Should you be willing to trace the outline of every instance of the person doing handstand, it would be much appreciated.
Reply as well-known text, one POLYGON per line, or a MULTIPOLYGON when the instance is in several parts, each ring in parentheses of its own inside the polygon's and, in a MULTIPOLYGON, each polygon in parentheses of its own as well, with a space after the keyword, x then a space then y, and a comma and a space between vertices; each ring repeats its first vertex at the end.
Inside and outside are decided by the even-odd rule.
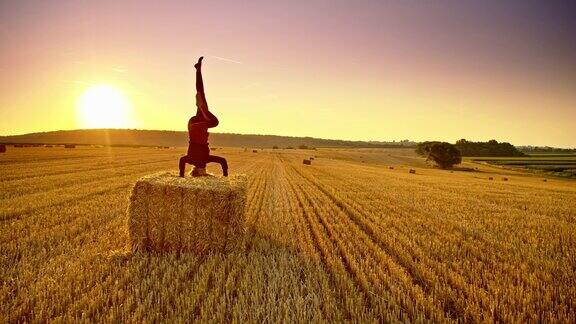
POLYGON ((207 163, 211 162, 220 163, 224 176, 228 176, 228 166, 225 158, 209 154, 210 152, 208 141, 208 128, 216 127, 219 123, 218 119, 211 113, 208 109, 201 72, 201 68, 203 57, 200 57, 198 61, 194 66, 196 69, 196 104, 197 108, 196 115, 190 118, 188 123, 189 143, 187 154, 180 158, 179 167, 179 173, 180 177, 184 177, 186 164, 192 164, 194 167, 191 174, 193 176, 204 176, 208 175, 205 169, 207 163))

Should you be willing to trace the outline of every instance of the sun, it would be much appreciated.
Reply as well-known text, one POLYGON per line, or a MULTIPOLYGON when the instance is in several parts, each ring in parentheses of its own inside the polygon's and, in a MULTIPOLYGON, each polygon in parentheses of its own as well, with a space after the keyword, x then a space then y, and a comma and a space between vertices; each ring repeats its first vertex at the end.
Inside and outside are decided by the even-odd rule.
POLYGON ((77 108, 80 126, 84 128, 128 128, 133 126, 134 122, 132 114, 132 106, 130 102, 120 89, 110 85, 101 84, 91 86, 82 93, 77 103, 77 108))

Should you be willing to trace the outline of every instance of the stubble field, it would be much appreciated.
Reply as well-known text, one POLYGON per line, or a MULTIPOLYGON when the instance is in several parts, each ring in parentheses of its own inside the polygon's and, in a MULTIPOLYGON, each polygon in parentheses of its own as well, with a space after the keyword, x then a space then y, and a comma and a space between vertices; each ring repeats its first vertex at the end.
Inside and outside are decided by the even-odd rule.
MULTIPOLYGON (((469 164, 472 170, 451 172, 430 168, 409 149, 357 150, 267 150, 256 152, 224 148, 213 153, 228 157, 232 173, 246 173, 250 178, 246 210, 249 227, 241 252, 200 256, 189 254, 130 254, 126 221, 127 197, 134 181, 145 174, 175 168, 183 149, 121 148, 11 148, 0 156, 0 322, 42 322, 47 320, 116 321, 272 321, 427 321, 576 321, 576 181, 549 179, 507 170, 469 164), (303 165, 301 159, 317 155, 311 166, 303 165)), ((214 165, 208 171, 221 174, 214 165)))

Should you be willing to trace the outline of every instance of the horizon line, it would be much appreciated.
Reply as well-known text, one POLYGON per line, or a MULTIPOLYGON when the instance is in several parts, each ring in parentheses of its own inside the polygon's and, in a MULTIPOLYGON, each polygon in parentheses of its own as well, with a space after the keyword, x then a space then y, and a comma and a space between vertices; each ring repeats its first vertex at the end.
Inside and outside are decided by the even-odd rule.
MULTIPOLYGON (((427 141, 434 141, 434 139, 430 139, 419 141, 409 139, 399 140, 364 140, 344 139, 326 138, 310 136, 304 136, 268 134, 244 133, 222 132, 211 132, 211 134, 225 134, 234 135, 257 136, 270 136, 296 138, 309 138, 321 140, 355 142, 364 142, 369 143, 373 142, 390 143, 398 143, 405 141, 416 143, 419 143, 427 141)), ((151 129, 129 128, 76 128, 74 129, 62 129, 42 131, 34 131, 20 134, 0 135, 0 138, 5 137, 21 136, 45 133, 64 131, 80 131, 103 130, 120 130, 143 131, 174 132, 181 132, 186 133, 186 130, 151 129)), ((511 144, 516 147, 532 147, 568 149, 576 149, 576 146, 571 147, 565 146, 534 145, 526 144, 519 145, 511 144)), ((470 139, 466 139, 467 141, 476 142, 483 142, 470 139)), ((512 143, 505 141, 497 141, 500 143, 512 143)))

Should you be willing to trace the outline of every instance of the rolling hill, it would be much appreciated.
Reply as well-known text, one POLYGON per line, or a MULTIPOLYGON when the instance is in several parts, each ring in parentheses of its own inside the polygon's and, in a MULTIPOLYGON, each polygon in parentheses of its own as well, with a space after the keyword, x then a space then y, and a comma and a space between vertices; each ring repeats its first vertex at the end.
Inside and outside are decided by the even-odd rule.
MULTIPOLYGON (((186 146, 188 141, 187 132, 182 131, 121 129, 89 129, 85 130, 64 130, 8 136, 0 136, 0 143, 13 144, 74 144, 97 145, 128 146, 186 146)), ((287 136, 220 133, 210 133, 210 145, 215 146, 242 147, 271 148, 276 145, 281 148, 305 145, 309 147, 350 147, 367 148, 390 147, 415 147, 415 143, 408 141, 397 142, 355 141, 336 140, 307 137, 291 137, 287 136)))

